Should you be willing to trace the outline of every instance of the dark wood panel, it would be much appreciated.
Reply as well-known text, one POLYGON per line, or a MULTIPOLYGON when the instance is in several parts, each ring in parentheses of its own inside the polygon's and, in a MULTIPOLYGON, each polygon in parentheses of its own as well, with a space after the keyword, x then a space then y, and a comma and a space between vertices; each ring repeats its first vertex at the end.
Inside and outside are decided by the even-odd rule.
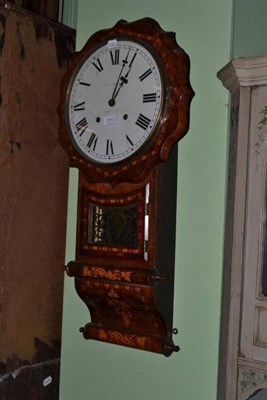
MULTIPOLYGON (((14 378, 10 372, 27 365, 32 365, 58 359, 60 352, 63 288, 63 274, 67 204, 68 170, 68 160, 58 141, 58 119, 57 110, 59 101, 60 83, 73 53, 75 40, 74 31, 31 13, 17 13, 0 4, 0 186, 0 339, 0 375, 10 374, 11 379, 9 396, 5 380, 0 376, 0 398, 58 399, 50 394, 58 389, 49 387, 50 397, 43 397, 37 388, 23 387, 24 383, 31 385, 31 371, 25 379, 14 378), (35 396, 22 397, 24 391, 35 393, 35 396), (17 389, 19 393, 20 384, 21 397, 14 397, 17 389)), ((52 385, 57 385, 56 377, 52 385)), ((46 377, 44 368, 42 374, 46 377)))

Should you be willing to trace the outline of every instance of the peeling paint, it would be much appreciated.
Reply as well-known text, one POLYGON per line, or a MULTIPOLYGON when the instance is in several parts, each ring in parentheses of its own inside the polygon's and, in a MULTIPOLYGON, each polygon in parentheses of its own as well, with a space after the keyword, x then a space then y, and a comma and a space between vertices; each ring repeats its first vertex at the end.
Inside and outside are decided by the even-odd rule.
POLYGON ((264 128, 267 124, 267 107, 266 105, 260 113, 262 116, 261 120, 259 121, 258 126, 260 130, 264 128))
POLYGON ((20 93, 17 92, 16 95, 17 104, 20 106, 22 103, 22 99, 20 93))
POLYGON ((21 143, 13 141, 14 140, 10 140, 9 142, 10 146, 10 153, 14 153, 14 148, 18 150, 22 149, 21 148, 21 143))
POLYGON ((68 66, 73 56, 74 51, 75 47, 75 37, 65 36, 62 35, 62 32, 55 32, 55 42, 57 58, 58 66, 61 68, 66 62, 68 66))
POLYGON ((6 374, 15 369, 19 369, 25 366, 25 365, 29 366, 35 364, 45 363, 49 360, 60 359, 60 353, 61 343, 60 339, 53 341, 50 345, 38 338, 34 338, 35 355, 34 355, 32 360, 25 360, 21 359, 18 355, 14 354, 4 362, 5 361, 0 361, 0 382, 1 384, 1 379, 4 374, 6 374))
POLYGON ((256 133, 257 134, 257 138, 255 144, 256 151, 259 155, 261 146, 264 144, 266 135, 267 119, 267 106, 265 106, 262 111, 260 111, 261 118, 259 122, 258 123, 258 129, 256 133))
POLYGON ((58 66, 61 68, 65 63, 69 64, 71 60, 73 54, 75 50, 75 30, 70 30, 71 34, 64 35, 63 31, 55 29, 53 37, 49 24, 45 24, 41 22, 35 21, 34 22, 35 36, 37 41, 43 39, 48 40, 52 42, 54 40, 55 42, 57 58, 58 66))
POLYGON ((19 40, 21 48, 20 51, 20 55, 21 59, 25 59, 25 49, 22 38, 22 35, 21 35, 19 23, 17 23, 17 28, 16 30, 17 36, 19 40))
POLYGON ((41 38, 43 38, 47 40, 52 41, 52 34, 51 32, 48 24, 40 23, 36 21, 34 21, 35 32, 35 36, 38 42, 41 38))

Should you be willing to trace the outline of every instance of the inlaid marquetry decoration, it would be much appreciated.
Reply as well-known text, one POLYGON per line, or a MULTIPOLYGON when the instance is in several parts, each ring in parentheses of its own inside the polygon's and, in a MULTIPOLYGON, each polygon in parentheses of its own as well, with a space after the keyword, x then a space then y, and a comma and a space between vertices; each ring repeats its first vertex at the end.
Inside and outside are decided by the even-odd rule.
POLYGON ((93 339, 159 353, 169 356, 180 348, 173 343, 173 306, 176 218, 177 166, 177 143, 187 132, 189 125, 189 106, 194 93, 189 82, 189 57, 177 44, 174 33, 164 31, 154 19, 147 18, 133 22, 119 21, 114 27, 96 32, 76 55, 62 83, 60 109, 60 141, 69 156, 70 165, 79 168, 79 192, 78 196, 76 258, 65 267, 69 276, 74 277, 76 290, 89 309, 91 321, 80 329, 85 339, 93 339))

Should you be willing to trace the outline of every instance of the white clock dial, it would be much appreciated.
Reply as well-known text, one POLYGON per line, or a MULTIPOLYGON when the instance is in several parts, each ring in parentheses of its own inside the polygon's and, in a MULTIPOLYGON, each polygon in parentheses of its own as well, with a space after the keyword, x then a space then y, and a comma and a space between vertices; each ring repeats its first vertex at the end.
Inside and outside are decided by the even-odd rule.
POLYGON ((139 42, 120 39, 116 39, 103 44, 84 58, 77 67, 68 91, 66 113, 66 121, 71 138, 74 145, 81 155, 94 162, 109 164, 120 162, 132 156, 142 148, 156 129, 163 109, 164 85, 160 70, 159 63, 149 50, 139 42))

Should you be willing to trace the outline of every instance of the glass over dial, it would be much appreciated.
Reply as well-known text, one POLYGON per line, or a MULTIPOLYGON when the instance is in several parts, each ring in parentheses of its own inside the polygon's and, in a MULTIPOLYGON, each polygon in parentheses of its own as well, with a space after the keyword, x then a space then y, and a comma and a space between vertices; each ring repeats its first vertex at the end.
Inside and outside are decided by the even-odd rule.
POLYGON ((121 39, 116 39, 103 44, 89 53, 78 65, 69 86, 66 107, 66 121, 71 140, 80 154, 91 161, 104 164, 111 164, 125 160, 139 152, 152 137, 156 131, 162 114, 165 88, 157 56, 141 42, 121 39))

